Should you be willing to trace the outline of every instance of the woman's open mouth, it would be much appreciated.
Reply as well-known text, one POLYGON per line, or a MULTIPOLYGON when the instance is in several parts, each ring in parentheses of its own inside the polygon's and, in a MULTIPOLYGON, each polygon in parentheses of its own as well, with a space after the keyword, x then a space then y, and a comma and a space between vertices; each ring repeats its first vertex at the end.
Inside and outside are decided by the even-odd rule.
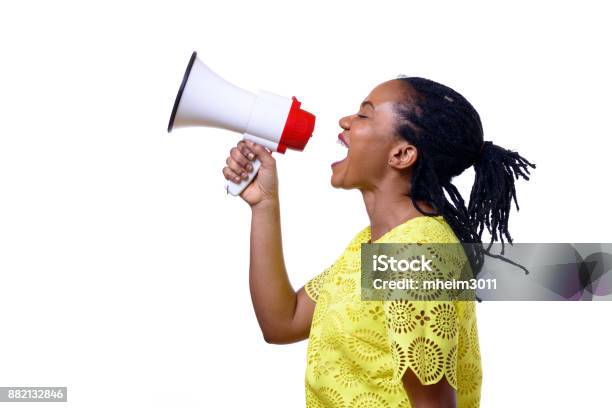
MULTIPOLYGON (((339 134, 338 137, 337 143, 347 149, 350 147, 346 141, 346 140, 342 134, 339 134)), ((342 159, 338 161, 333 162, 331 166, 333 167, 334 166, 342 162, 347 159, 348 153, 348 149, 347 151, 347 156, 346 156, 342 159)))

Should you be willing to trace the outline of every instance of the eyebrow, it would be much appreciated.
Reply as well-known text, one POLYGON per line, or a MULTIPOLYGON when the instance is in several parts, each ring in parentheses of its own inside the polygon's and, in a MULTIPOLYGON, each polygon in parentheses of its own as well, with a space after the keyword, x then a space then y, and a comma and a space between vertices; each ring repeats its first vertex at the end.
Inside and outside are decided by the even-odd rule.
POLYGON ((368 100, 366 100, 361 103, 360 107, 363 107, 367 105, 371 106, 373 110, 374 109, 375 111, 375 108, 373 104, 368 100))

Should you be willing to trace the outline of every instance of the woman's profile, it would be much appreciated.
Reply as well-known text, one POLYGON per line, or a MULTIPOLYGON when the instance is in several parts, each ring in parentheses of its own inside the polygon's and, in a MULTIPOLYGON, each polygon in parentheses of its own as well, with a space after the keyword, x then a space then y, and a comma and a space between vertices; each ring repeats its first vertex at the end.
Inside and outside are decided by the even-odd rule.
MULTIPOLYGON (((250 161, 257 157, 263 163, 256 178, 241 195, 252 210, 249 283, 254 309, 265 340, 270 343, 285 344, 308 339, 306 379, 306 402, 308 407, 479 407, 482 378, 481 360, 474 301, 443 302, 398 300, 388 301, 361 301, 361 243, 481 243, 484 230, 490 233, 492 241, 513 242, 507 224, 512 201, 516 203, 515 178, 528 179, 529 168, 536 167, 516 153, 484 140, 482 125, 478 113, 464 97, 449 87, 423 78, 401 77, 377 85, 362 102, 357 113, 341 118, 339 139, 347 148, 346 158, 332 165, 331 184, 336 188, 361 190, 370 224, 356 229, 356 234, 335 262, 296 291, 291 287, 283 258, 277 176, 275 160, 267 149, 249 142, 241 142, 231 150, 223 172, 227 180, 240 181, 251 168, 250 161), (475 180, 469 199, 465 201, 451 179, 474 166, 475 180)), ((465 254, 476 269, 482 264, 482 252, 465 254)))

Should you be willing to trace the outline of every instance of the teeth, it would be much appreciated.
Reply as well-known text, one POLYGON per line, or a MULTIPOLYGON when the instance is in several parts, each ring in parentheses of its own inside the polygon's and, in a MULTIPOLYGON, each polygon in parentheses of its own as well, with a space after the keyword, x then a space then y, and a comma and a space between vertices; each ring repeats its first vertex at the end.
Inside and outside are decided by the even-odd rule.
POLYGON ((348 145, 341 140, 343 139, 338 138, 337 141, 337 143, 343 146, 344 147, 348 148, 348 145))

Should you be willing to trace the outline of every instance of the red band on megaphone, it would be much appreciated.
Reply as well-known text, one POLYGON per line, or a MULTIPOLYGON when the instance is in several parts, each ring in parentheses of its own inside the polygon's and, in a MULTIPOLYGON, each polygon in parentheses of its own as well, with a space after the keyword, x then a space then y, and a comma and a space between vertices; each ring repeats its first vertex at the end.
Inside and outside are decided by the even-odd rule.
POLYGON ((307 111, 300 109, 301 104, 294 95, 292 98, 292 103, 278 146, 277 151, 283 154, 287 147, 296 150, 302 151, 306 145, 313 132, 315 123, 315 116, 307 111))

